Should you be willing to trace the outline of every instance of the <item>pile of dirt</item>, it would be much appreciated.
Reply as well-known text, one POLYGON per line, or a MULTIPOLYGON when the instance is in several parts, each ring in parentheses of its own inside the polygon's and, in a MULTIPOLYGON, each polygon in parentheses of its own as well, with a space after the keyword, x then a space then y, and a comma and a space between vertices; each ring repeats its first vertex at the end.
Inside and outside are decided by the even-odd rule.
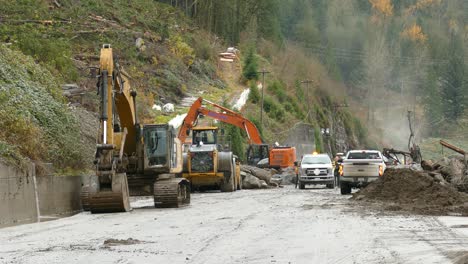
POLYGON ((108 247, 112 246, 127 245, 131 245, 143 243, 142 241, 135 239, 130 238, 126 239, 115 239, 111 238, 104 241, 103 245, 108 247))
POLYGON ((409 211, 422 214, 435 215, 457 214, 468 215, 468 195, 458 192, 455 188, 442 184, 426 173, 407 169, 387 169, 382 177, 368 185, 367 187, 354 194, 352 199, 367 202, 382 202, 387 210, 400 210, 409 211))

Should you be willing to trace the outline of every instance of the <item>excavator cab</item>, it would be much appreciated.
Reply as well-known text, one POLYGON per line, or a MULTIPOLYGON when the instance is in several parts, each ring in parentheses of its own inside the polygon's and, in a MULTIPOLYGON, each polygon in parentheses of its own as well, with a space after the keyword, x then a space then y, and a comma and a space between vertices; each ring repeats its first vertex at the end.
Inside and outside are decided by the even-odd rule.
MULTIPOLYGON (((269 158, 269 146, 266 144, 252 144, 248 146, 247 155, 247 161, 248 165, 255 166, 257 166, 260 161, 264 159, 269 158)), ((266 165, 268 166, 268 162, 266 165)))
POLYGON ((192 144, 194 145, 198 145, 201 143, 204 145, 216 145, 218 142, 218 128, 216 127, 197 127, 193 129, 192 134, 192 144))
POLYGON ((143 128, 144 156, 144 165, 145 171, 152 170, 150 171, 167 172, 172 168, 176 168, 181 166, 177 151, 180 149, 176 145, 181 143, 176 137, 175 129, 171 126, 166 124, 162 124, 158 125, 144 125, 143 128))

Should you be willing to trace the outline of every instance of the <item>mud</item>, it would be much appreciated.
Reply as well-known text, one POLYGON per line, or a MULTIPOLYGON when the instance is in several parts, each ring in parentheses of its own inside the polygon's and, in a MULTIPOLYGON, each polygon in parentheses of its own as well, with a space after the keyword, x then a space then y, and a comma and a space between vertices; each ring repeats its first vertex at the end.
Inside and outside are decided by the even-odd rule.
POLYGON ((432 177, 425 173, 406 169, 387 169, 383 177, 369 185, 353 195, 352 199, 357 201, 383 204, 383 208, 390 211, 408 211, 420 214, 429 215, 468 215, 468 195, 458 192, 455 188, 448 186, 444 186, 439 183, 432 177))
POLYGON ((131 245, 143 243, 142 241, 135 239, 129 238, 127 239, 108 239, 104 241, 103 245, 107 247, 114 246, 127 245, 131 245))

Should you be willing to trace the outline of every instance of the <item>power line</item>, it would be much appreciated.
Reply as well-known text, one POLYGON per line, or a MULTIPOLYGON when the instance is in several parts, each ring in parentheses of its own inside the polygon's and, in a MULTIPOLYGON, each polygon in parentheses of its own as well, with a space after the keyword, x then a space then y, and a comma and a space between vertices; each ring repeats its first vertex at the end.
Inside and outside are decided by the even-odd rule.
MULTIPOLYGON (((341 59, 349 59, 362 60, 371 57, 367 54, 359 50, 347 49, 343 49, 334 47, 316 46, 310 46, 305 49, 310 50, 313 52, 318 53, 325 56, 327 52, 332 51, 334 57, 341 59)), ((428 57, 410 57, 406 56, 386 55, 380 55, 384 58, 388 58, 396 60, 401 63, 408 63, 416 62, 422 64, 428 65, 443 64, 447 64, 450 60, 440 59, 435 59, 428 57)))

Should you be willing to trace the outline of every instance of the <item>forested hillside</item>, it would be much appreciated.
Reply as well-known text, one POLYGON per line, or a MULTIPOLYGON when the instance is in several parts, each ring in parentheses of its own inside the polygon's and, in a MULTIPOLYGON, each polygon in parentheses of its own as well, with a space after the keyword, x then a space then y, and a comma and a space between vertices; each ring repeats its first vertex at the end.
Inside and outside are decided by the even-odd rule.
MULTIPOLYGON (((247 87, 253 88, 248 103, 241 112, 257 123, 268 143, 286 139, 288 130, 301 123, 311 124, 315 129, 315 141, 319 150, 325 144, 331 152, 359 146, 375 147, 379 145, 404 146, 408 136, 406 111, 415 111, 419 136, 457 137, 466 127, 467 23, 467 3, 462 0, 445 1, 439 0, 283 0, 235 0, 198 0, 74 1, 69 0, 51 1, 17 1, 2 1, 0 8, 0 38, 6 48, 33 58, 36 68, 52 74, 57 92, 64 83, 75 83, 86 90, 81 106, 92 112, 97 110, 95 80, 88 78, 88 67, 97 65, 100 45, 110 43, 123 66, 132 77, 132 86, 139 91, 138 111, 143 122, 166 122, 176 115, 184 113, 185 109, 179 108, 173 114, 163 114, 150 108, 155 104, 178 103, 185 97, 201 94, 206 98, 229 106, 229 99, 247 87), (239 47, 241 61, 230 68, 220 66, 216 55, 230 46, 239 47), (260 125, 260 92, 257 88, 262 80, 261 69, 266 69, 269 73, 265 74, 264 124, 260 125), (331 128, 332 134, 341 135, 339 140, 333 136, 326 143, 319 132, 320 128, 331 128)), ((2 152, 11 154, 11 143, 22 156, 49 161, 55 159, 50 150, 32 152, 13 139, 14 130, 5 130, 0 139, 10 147, 2 147, 2 152)), ((66 152, 69 159, 60 166, 80 166, 84 157, 77 158, 72 152, 66 152)), ((3 93, 10 81, 6 75, 1 84, 3 93)), ((66 107, 59 91, 52 96, 66 107)), ((231 134, 240 139, 241 131, 232 128, 231 134)), ((21 122, 40 122, 27 116, 21 122)), ((11 98, 10 94, 4 93, 1 98, 11 98)), ((86 144, 93 145, 88 134, 86 144)), ((23 102, 25 109, 30 110, 28 104, 23 102)))
MULTIPOLYGON (((348 101, 358 110, 361 117, 372 130, 378 129, 385 138, 396 136, 386 143, 393 144, 403 143, 407 137, 406 111, 415 111, 421 136, 455 136, 466 128, 467 72, 468 2, 463 0, 283 0, 243 1, 173 1, 166 1, 182 8, 205 28, 227 38, 233 43, 245 43, 253 35, 260 39, 266 39, 285 49, 296 44, 308 57, 315 58, 324 66, 327 74, 338 85, 327 85, 327 90, 337 90, 350 97, 348 101), (403 133, 385 132, 395 127, 404 127, 403 133)), ((307 72, 312 75, 317 73, 307 72)))

